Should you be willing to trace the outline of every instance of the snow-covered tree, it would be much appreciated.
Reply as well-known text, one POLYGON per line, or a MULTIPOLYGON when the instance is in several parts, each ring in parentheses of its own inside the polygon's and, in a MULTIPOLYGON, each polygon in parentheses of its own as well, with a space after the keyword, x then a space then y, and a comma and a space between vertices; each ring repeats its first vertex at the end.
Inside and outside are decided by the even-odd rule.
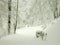
POLYGON ((18 27, 24 27, 25 25, 32 26, 36 26, 47 23, 54 19, 53 13, 51 9, 53 8, 50 6, 49 0, 24 0, 26 1, 22 0, 19 0, 19 8, 17 9, 19 9, 18 13, 19 15, 18 24, 19 22, 18 27), (19 20, 20 18, 20 22, 19 20), (22 19, 22 17, 23 17, 23 18, 22 19))
POLYGON ((0 0, 0 37, 4 35, 8 35, 9 34, 15 33, 17 25, 17 21, 18 9, 18 0, 0 0))
POLYGON ((18 11, 18 0, 10 0, 8 6, 9 10, 9 14, 8 18, 9 18, 8 22, 9 23, 8 26, 9 24, 8 28, 9 26, 8 30, 10 34, 17 32, 16 31, 17 23, 18 11))

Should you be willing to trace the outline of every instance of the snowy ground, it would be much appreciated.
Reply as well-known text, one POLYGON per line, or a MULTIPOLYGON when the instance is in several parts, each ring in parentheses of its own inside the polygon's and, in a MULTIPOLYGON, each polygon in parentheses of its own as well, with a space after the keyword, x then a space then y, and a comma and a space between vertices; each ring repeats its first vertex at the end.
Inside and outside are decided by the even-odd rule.
POLYGON ((22 29, 17 29, 16 33, 19 34, 30 37, 36 37, 36 31, 42 31, 44 27, 42 25, 40 26, 30 27, 20 28, 22 29), (42 29, 42 27, 43 27, 43 28, 42 29))
POLYGON ((54 21, 56 23, 49 26, 47 26, 49 27, 44 30, 49 30, 47 32, 48 36, 47 34, 47 40, 43 40, 43 41, 35 37, 35 32, 38 30, 42 30, 44 28, 38 28, 42 26, 34 27, 36 28, 32 27, 27 28, 27 27, 17 30, 17 34, 11 35, 4 37, 0 40, 0 45, 60 45, 60 34, 59 36, 60 32, 60 17, 58 20, 54 21))

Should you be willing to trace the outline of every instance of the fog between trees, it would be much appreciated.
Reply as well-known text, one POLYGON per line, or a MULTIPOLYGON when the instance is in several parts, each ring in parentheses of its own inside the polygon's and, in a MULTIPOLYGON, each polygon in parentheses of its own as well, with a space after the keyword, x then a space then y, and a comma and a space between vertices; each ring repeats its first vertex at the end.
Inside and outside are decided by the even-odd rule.
POLYGON ((36 26, 45 24, 49 23, 54 20, 58 18, 60 15, 59 11, 60 13, 60 2, 59 4, 60 0, 0 0, 0 37, 3 36, 10 34, 12 34, 16 33, 16 29, 19 28, 27 26, 25 25, 30 26, 36 26))

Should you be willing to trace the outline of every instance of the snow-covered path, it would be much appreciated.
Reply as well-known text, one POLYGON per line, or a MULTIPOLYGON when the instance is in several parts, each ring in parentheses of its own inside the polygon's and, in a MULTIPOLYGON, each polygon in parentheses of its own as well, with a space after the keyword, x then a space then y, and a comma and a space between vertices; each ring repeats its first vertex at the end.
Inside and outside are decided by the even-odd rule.
POLYGON ((43 25, 39 26, 31 27, 26 27, 19 29, 17 29, 16 33, 19 34, 30 37, 36 37, 36 31, 42 31, 44 27, 43 26, 43 25))
POLYGON ((56 23, 46 29, 47 31, 48 29, 47 33, 48 35, 47 36, 47 40, 45 41, 41 41, 43 40, 37 39, 34 35, 36 34, 32 32, 35 32, 33 31, 29 31, 29 33, 27 29, 27 33, 25 30, 25 32, 21 31, 23 33, 19 33, 12 35, 11 35, 4 37, 0 40, 0 45, 60 45, 60 19, 58 19, 56 23))

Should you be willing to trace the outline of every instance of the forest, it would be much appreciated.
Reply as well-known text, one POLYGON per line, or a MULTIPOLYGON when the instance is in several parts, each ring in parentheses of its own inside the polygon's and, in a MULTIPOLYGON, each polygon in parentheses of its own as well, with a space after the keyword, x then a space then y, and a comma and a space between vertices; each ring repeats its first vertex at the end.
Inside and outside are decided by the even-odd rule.
POLYGON ((44 25, 48 24, 54 20, 60 17, 60 0, 0 0, 0 37, 12 34, 15 34, 16 33, 16 29, 22 28, 28 26, 26 27, 35 26, 44 25))

